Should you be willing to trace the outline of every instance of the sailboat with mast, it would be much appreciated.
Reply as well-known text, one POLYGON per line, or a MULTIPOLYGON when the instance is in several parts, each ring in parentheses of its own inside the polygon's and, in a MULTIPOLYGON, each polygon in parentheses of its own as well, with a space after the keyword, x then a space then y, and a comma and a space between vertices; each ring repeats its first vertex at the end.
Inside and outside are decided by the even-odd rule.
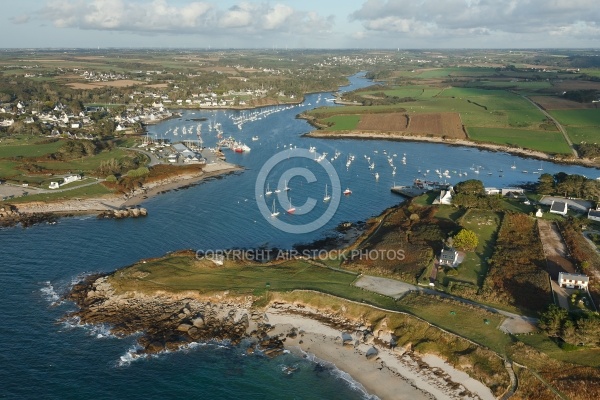
POLYGON ((325 202, 327 202, 331 200, 331 196, 328 193, 327 189, 327 185, 326 184, 325 190, 325 194, 323 200, 325 202))
POLYGON ((273 201, 272 208, 271 217, 275 218, 275 217, 279 216, 280 212, 276 210, 275 198, 273 201))
POLYGON ((294 214, 296 210, 296 208, 292 205, 291 200, 291 198, 288 198, 289 206, 288 210, 287 208, 287 213, 290 214, 294 214))

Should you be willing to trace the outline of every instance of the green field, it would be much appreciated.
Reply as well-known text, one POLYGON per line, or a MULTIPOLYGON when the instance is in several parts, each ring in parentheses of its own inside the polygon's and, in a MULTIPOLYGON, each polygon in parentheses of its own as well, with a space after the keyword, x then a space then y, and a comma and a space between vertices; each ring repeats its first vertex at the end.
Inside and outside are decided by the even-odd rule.
POLYGON ((570 154, 571 152, 569 147, 561 133, 557 132, 537 131, 516 129, 472 127, 468 129, 469 138, 476 141, 489 142, 537 150, 549 153, 564 154, 570 154))
POLYGON ((65 200, 77 198, 85 198, 96 197, 112 193, 112 192, 101 183, 96 184, 83 187, 79 187, 63 192, 51 192, 44 194, 39 194, 24 196, 9 200, 11 204, 38 201, 46 202, 51 201, 65 200))
POLYGON ((572 110, 552 110, 548 112, 563 125, 572 126, 591 126, 600 127, 600 109, 576 109, 572 110))
POLYGON ((577 144, 586 143, 593 143, 600 144, 600 126, 592 126, 580 127, 568 126, 564 128, 567 130, 569 136, 573 142, 577 144))
POLYGON ((361 116, 359 115, 336 115, 331 117, 322 120, 326 123, 333 125, 327 129, 334 131, 355 130, 360 120, 361 116))
POLYGON ((479 210, 470 210, 458 221, 463 227, 476 233, 479 239, 478 245, 474 252, 467 252, 464 261, 460 265, 458 269, 458 275, 455 277, 448 277, 449 280, 456 280, 464 282, 468 282, 481 287, 488 268, 487 260, 493 253, 495 241, 495 235, 500 224, 501 215, 495 212, 479 210))
POLYGON ((0 142, 0 158, 10 158, 15 157, 32 158, 44 156, 56 152, 63 145, 65 141, 61 140, 49 143, 42 143, 46 140, 39 138, 33 138, 21 136, 16 138, 4 139, 0 142))

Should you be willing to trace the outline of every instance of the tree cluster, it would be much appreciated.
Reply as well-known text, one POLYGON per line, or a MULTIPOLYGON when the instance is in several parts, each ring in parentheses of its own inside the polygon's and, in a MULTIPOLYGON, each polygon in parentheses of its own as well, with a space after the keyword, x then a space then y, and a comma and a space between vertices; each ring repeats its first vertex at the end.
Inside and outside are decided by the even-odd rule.
POLYGON ((555 175, 545 174, 540 175, 537 186, 537 191, 539 194, 552 195, 557 195, 589 199, 597 201, 600 199, 600 181, 593 179, 589 179, 581 175, 559 172, 555 175))
POLYGON ((595 346, 600 346, 600 317, 596 314, 584 312, 585 313, 570 313, 566 310, 553 304, 551 304, 545 312, 541 314, 539 322, 539 327, 549 335, 547 336, 560 338, 566 342, 572 344, 580 344, 595 346))
POLYGON ((483 184, 480 180, 473 179, 457 183, 454 187, 456 194, 453 196, 452 203, 457 206, 467 208, 475 208, 489 210, 498 210, 502 208, 502 202, 499 197, 495 196, 486 195, 483 184))

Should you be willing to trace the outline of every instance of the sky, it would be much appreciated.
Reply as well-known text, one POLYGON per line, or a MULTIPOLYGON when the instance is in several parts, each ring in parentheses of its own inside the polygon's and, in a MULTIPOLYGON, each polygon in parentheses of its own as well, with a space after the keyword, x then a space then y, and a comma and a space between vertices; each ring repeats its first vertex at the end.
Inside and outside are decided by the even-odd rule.
POLYGON ((600 6, 597 0, 276 0, 272 1, 228 0, 1 0, 0 48, 136 48, 140 47, 163 48, 291 48, 388 48, 412 49, 419 48, 598 48, 600 41, 600 6))

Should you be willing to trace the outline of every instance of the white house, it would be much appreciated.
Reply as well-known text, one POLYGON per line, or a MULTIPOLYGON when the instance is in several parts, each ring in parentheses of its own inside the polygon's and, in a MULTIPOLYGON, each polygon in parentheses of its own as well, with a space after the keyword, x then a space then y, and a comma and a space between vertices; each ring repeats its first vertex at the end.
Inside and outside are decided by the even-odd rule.
POLYGON ((486 195, 497 195, 501 193, 500 189, 492 187, 485 187, 484 190, 486 195))
POLYGON ((452 248, 453 249, 443 249, 440 254, 439 260, 439 264, 442 265, 448 265, 452 267, 456 267, 456 264, 458 260, 458 251, 452 248))
POLYGON ((566 202, 558 201, 554 201, 553 199, 550 209, 550 213, 558 214, 563 216, 567 215, 567 211, 568 207, 566 202))
POLYGON ((558 281, 560 287, 572 288, 583 289, 587 290, 589 282, 589 276, 582 274, 576 274, 561 272, 559 272, 558 281))
POLYGON ((452 203, 452 196, 454 192, 452 188, 448 189, 450 190, 441 190, 439 195, 433 202, 433 204, 438 204, 451 205, 452 203))
POLYGON ((588 211, 588 219, 595 221, 600 221, 600 207, 597 207, 595 210, 590 208, 588 211))
POLYGON ((60 185, 59 184, 59 183, 55 181, 51 181, 49 185, 49 189, 58 189, 60 185))
POLYGON ((542 213, 541 209, 538 209, 536 212, 535 216, 539 218, 541 218, 543 215, 543 211, 542 213))

